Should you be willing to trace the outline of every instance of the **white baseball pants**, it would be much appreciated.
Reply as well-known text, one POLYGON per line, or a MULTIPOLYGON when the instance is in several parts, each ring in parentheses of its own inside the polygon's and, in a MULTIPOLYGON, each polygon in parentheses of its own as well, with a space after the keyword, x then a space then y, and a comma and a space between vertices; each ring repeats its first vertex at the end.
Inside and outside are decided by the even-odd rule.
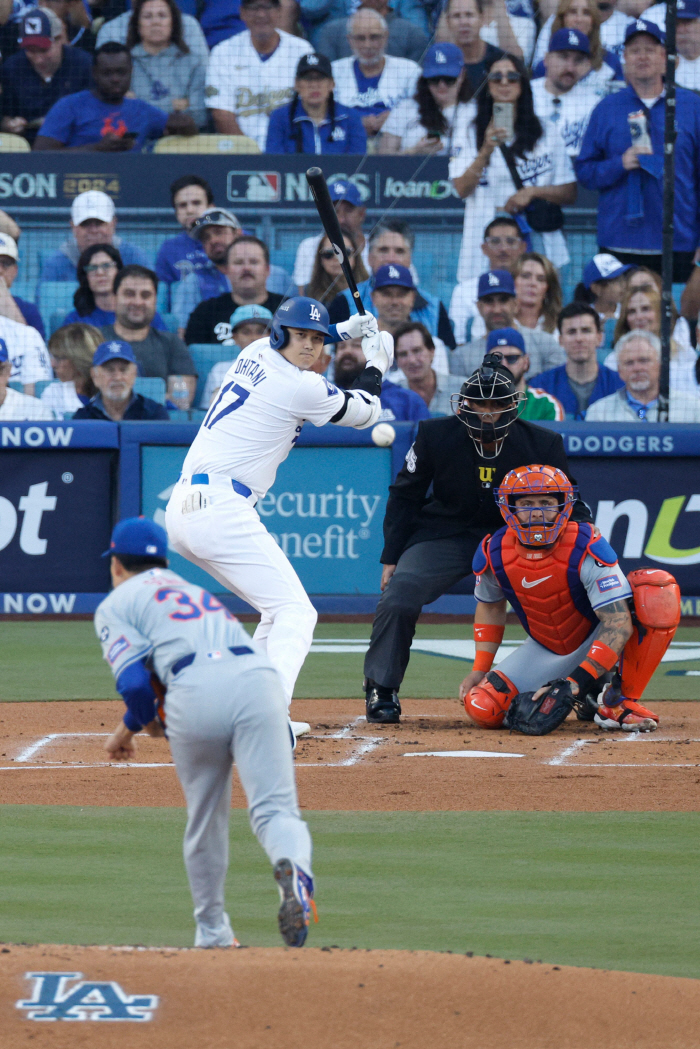
POLYGON ((176 484, 166 510, 166 526, 171 546, 180 554, 206 571, 229 590, 246 601, 261 613, 261 619, 253 639, 267 654, 268 658, 279 674, 287 704, 291 703, 295 682, 310 648, 317 619, 317 614, 288 559, 267 531, 252 503, 232 489, 230 479, 219 475, 209 475, 209 485, 191 485, 186 477, 176 484), (193 510, 182 510, 193 505, 189 495, 201 493, 202 506, 193 510))
POLYGON ((165 703, 166 722, 171 751, 186 799, 188 815, 183 851, 197 925, 195 947, 231 946, 234 936, 224 905, 224 888, 229 859, 229 820, 233 760, 247 799, 251 827, 273 866, 281 858, 291 859, 310 876, 312 844, 308 828, 299 813, 285 704, 278 676, 270 667, 260 667, 260 656, 242 656, 230 661, 204 666, 196 663, 180 673, 167 692, 165 703), (240 670, 246 664, 253 664, 250 670, 240 670))

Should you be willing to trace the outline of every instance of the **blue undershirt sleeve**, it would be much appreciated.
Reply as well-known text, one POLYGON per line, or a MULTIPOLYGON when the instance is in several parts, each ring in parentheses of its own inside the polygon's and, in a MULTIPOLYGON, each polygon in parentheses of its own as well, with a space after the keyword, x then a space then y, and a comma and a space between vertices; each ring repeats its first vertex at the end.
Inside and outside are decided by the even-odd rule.
POLYGON ((140 660, 129 665, 118 676, 116 686, 127 707, 123 720, 127 728, 134 733, 139 732, 143 726, 153 721, 156 716, 156 696, 151 684, 150 675, 145 666, 144 661, 140 660))

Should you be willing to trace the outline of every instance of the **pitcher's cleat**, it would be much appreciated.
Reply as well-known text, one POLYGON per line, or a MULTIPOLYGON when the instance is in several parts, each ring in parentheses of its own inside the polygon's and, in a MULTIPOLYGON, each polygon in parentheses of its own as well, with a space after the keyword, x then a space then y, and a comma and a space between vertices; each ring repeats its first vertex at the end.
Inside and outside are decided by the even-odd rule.
POLYGON ((290 726, 295 738, 310 732, 311 731, 311 727, 309 723, 304 722, 292 721, 290 718, 290 726))
POLYGON ((286 944, 291 947, 302 947, 307 937, 310 911, 313 906, 315 920, 318 921, 313 900, 313 881, 292 860, 280 859, 274 867, 274 873, 281 899, 281 904, 278 914, 278 922, 281 934, 286 944))
POLYGON ((614 707, 600 705, 594 717, 595 723, 605 730, 621 730, 627 732, 655 732, 659 720, 658 716, 634 700, 624 699, 620 704, 614 707))

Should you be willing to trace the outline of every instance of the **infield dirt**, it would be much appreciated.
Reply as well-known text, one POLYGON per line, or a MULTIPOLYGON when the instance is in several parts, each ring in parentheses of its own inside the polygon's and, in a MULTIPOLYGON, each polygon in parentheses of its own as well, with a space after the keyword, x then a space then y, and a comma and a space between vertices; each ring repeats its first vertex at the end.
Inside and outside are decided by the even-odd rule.
POLYGON ((116 1049, 282 1049, 594 1049, 696 1049, 700 1025, 700 980, 695 980, 422 952, 255 948, 240 950, 148 950, 46 946, 8 947, 0 956, 0 1023, 2 1049, 33 1047, 116 1049), (32 991, 24 973, 40 971, 82 972, 87 979, 116 981, 127 994, 158 995, 160 1000, 150 1023, 54 1022, 29 1021, 14 1005, 32 991))
MULTIPOLYGON (((399 726, 367 726, 359 702, 347 700, 302 700, 293 702, 292 717, 311 723, 311 735, 300 738, 295 759, 301 807, 315 810, 414 811, 696 811, 700 806, 700 703, 659 703, 661 723, 655 734, 604 733, 593 724, 578 722, 573 716, 551 736, 536 738, 478 729, 467 722, 460 705, 452 700, 403 700, 404 716, 399 726), (461 757, 435 756, 448 752, 462 752, 461 757)), ((106 763, 101 743, 122 716, 121 702, 91 702, 11 703, 0 707, 0 804, 141 805, 146 795, 151 805, 181 806, 184 802, 166 741, 139 737, 137 760, 125 766, 106 763)), ((245 808, 245 799, 234 776, 233 807, 245 808)))

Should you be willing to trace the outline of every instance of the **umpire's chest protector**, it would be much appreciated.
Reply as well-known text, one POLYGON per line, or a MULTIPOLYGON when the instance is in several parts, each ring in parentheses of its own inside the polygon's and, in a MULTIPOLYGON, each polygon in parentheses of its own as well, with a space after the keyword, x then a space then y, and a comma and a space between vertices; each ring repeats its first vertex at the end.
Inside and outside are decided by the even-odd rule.
POLYGON ((555 654, 566 655, 575 651, 588 637, 598 622, 580 578, 580 569, 593 537, 592 526, 586 523, 569 522, 556 545, 551 550, 535 550, 521 546, 513 530, 503 527, 484 545, 490 567, 526 631, 532 638, 555 654))

